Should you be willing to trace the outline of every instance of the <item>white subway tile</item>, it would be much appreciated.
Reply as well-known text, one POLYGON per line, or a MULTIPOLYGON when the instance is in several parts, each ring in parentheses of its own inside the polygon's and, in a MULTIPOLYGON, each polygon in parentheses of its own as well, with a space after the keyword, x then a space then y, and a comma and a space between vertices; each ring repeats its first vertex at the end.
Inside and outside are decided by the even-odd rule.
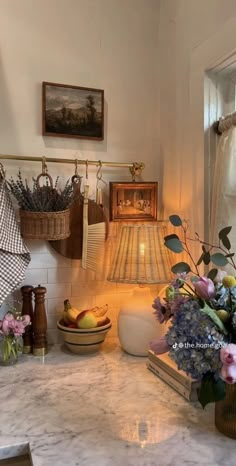
POLYGON ((48 304, 47 311, 48 315, 51 314, 57 314, 59 317, 63 315, 62 314, 64 309, 64 300, 68 298, 72 307, 76 307, 79 311, 81 310, 90 309, 94 307, 95 307, 95 298, 91 296, 85 295, 82 296, 78 296, 74 297, 65 296, 62 298, 51 298, 47 300, 48 304))
POLYGON ((121 283, 117 283, 117 292, 120 293, 132 293, 132 292, 135 288, 138 285, 131 284, 121 283))
POLYGON ((67 296, 68 298, 71 294, 71 284, 69 283, 62 283, 60 284, 47 284, 45 285, 47 289, 46 297, 47 299, 52 298, 57 298, 67 296))
POLYGON ((81 294, 86 294, 93 295, 93 296, 102 294, 102 295, 106 294, 107 295, 114 294, 117 292, 116 285, 115 283, 112 283, 104 281, 91 281, 93 282, 88 282, 84 284, 84 287, 79 281, 76 285, 72 283, 72 296, 78 296, 81 294))
POLYGON ((64 301, 65 299, 69 299, 69 297, 63 296, 65 297, 55 298, 51 298, 47 299, 47 313, 48 317, 50 314, 56 314, 60 316, 62 315, 64 308, 64 301))
POLYGON ((90 295, 84 294, 85 295, 75 296, 71 297, 70 301, 72 306, 73 306, 80 310, 93 309, 91 308, 95 307, 95 297, 90 295))
POLYGON ((117 295, 119 296, 120 306, 121 306, 127 302, 129 302, 132 298, 133 294, 132 292, 130 293, 124 293, 117 295))
MULTIPOLYGON (((58 344, 62 344, 63 346, 63 337, 59 331, 58 329, 54 330, 50 329, 47 333, 47 337, 48 345, 58 344)), ((49 350, 50 352, 50 347, 49 350)))
POLYGON ((74 268, 81 268, 81 260, 77 260, 73 259, 71 261, 71 267, 74 268))
POLYGON ((88 269, 84 269, 81 267, 77 268, 72 268, 72 282, 77 283, 85 283, 96 280, 95 279, 95 272, 92 270, 88 269))
POLYGON ((71 286, 71 296, 76 297, 85 296, 87 295, 92 296, 96 295, 94 286, 91 284, 96 282, 89 282, 83 285, 84 284, 77 282, 79 283, 72 283, 71 286))
POLYGON ((30 251, 30 253, 47 253, 51 250, 50 249, 48 242, 44 240, 25 240, 26 245, 30 251))
POLYGON ((105 295, 96 295, 95 298, 95 305, 97 306, 101 306, 107 304, 108 304, 109 307, 119 307, 120 305, 120 295, 118 294, 112 294, 108 295, 104 294, 105 295))
POLYGON ((67 267, 67 268, 71 266, 71 260, 62 256, 58 255, 50 254, 46 254, 42 253, 44 254, 31 254, 31 261, 28 267, 30 269, 44 268, 63 267, 67 267))
POLYGON ((36 286, 39 284, 43 283, 47 283, 47 270, 46 268, 43 268, 39 269, 27 269, 25 275, 25 279, 22 284, 22 286, 25 285, 29 285, 36 286))
POLYGON ((57 327, 57 322, 61 317, 61 313, 55 314, 51 314, 51 313, 47 315, 47 328, 49 329, 53 329, 54 331, 57 327))
POLYGON ((72 273, 72 269, 70 268, 66 268, 62 267, 60 268, 49 268, 48 271, 48 277, 47 279, 49 284, 62 283, 70 283, 73 281, 72 278, 73 274, 72 273))

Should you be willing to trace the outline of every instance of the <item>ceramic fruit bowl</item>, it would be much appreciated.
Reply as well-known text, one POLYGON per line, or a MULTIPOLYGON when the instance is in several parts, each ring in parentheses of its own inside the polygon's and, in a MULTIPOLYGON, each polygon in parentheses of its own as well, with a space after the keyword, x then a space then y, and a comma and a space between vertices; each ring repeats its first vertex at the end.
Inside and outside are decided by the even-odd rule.
POLYGON ((88 329, 71 328, 64 325, 63 319, 57 322, 57 327, 63 336, 66 347, 72 352, 78 354, 88 354, 93 353, 98 351, 101 345, 105 339, 106 335, 112 326, 111 320, 107 317, 107 322, 105 325, 88 329))

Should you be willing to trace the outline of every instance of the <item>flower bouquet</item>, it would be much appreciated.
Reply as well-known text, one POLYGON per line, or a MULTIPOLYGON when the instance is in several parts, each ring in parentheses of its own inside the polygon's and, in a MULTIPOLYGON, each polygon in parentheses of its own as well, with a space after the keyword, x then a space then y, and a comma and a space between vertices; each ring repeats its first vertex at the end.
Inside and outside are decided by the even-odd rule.
POLYGON ((30 318, 28 315, 22 316, 18 316, 15 311, 11 311, 6 313, 2 320, 0 320, 0 343, 1 351, 0 355, 1 359, 1 363, 4 365, 14 364, 18 358, 18 354, 22 349, 20 341, 20 338, 25 331, 26 326, 30 325, 30 318))
POLYGON ((228 236, 232 227, 223 228, 218 235, 218 244, 210 244, 202 240, 196 232, 194 238, 188 237, 189 223, 176 215, 169 216, 172 225, 181 229, 182 235, 171 234, 165 237, 165 246, 176 254, 186 252, 190 262, 177 262, 171 269, 177 278, 165 289, 165 298, 156 297, 153 306, 157 318, 161 324, 169 322, 166 335, 160 339, 150 343, 150 347, 157 355, 168 351, 170 357, 174 360, 180 370, 184 371, 195 380, 202 381, 197 397, 204 408, 207 403, 225 399, 227 385, 236 384, 236 287, 234 253, 231 252, 231 244, 228 236), (195 262, 189 243, 194 241, 201 245, 201 255, 195 262), (207 275, 200 275, 200 266, 204 265, 209 269, 209 264, 213 264, 207 275), (223 268, 230 265, 234 271, 230 276, 223 268))

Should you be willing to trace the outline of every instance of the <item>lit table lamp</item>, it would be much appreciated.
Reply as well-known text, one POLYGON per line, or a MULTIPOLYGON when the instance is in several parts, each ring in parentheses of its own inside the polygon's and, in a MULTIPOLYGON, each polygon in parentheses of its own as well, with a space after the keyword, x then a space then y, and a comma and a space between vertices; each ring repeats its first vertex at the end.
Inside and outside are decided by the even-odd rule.
POLYGON ((167 284, 172 280, 171 271, 171 258, 168 250, 164 245, 164 237, 167 233, 166 226, 162 224, 155 223, 149 224, 127 224, 122 226, 120 232, 114 257, 112 261, 111 269, 107 280, 118 283, 137 284, 141 286, 134 288, 132 297, 122 304, 118 317, 118 334, 122 348, 130 354, 138 356, 146 356, 149 348, 149 342, 154 338, 163 334, 163 326, 160 325, 153 313, 154 311, 152 307, 153 299, 149 287, 143 286, 150 284, 167 284))

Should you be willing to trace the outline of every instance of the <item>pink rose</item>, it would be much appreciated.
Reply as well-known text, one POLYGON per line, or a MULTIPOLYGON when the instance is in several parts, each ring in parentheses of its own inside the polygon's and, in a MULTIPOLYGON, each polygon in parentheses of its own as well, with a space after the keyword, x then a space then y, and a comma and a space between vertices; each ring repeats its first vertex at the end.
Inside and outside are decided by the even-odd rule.
POLYGON ((221 348, 220 353, 220 358, 223 364, 227 365, 236 364, 236 344, 232 344, 232 343, 221 348))
POLYGON ((197 293, 200 297, 200 298, 208 300, 214 297, 215 295, 215 288, 214 284, 212 280, 204 276, 202 277, 200 277, 198 281, 194 282, 194 286, 197 293))
POLYGON ((236 383, 236 364, 232 364, 230 365, 223 365, 221 369, 221 376, 224 381, 229 384, 233 384, 236 383))

